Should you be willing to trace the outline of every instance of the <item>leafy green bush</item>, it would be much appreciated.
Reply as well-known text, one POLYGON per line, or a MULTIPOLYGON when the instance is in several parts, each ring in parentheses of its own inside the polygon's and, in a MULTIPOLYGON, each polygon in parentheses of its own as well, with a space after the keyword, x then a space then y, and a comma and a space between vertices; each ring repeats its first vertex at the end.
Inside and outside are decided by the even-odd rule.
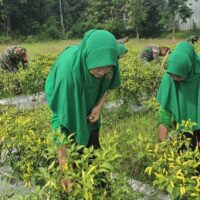
MULTIPOLYGON (((102 146, 102 149, 96 150, 92 148, 84 148, 81 146, 70 143, 70 139, 66 140, 61 135, 60 140, 67 145, 68 162, 65 166, 65 171, 61 173, 56 160, 56 154, 57 146, 52 139, 59 133, 52 133, 50 123, 50 114, 47 107, 38 107, 31 111, 27 110, 20 111, 13 107, 5 107, 1 106, 0 109, 1 114, 0 123, 1 127, 0 134, 0 146, 1 151, 9 151, 4 162, 13 167, 14 172, 13 176, 26 182, 27 186, 33 187, 33 193, 27 196, 30 198, 34 198, 41 199, 45 198, 50 199, 58 199, 60 198, 77 200, 82 199, 90 200, 93 199, 130 199, 133 195, 126 179, 122 174, 116 175, 115 170, 115 166, 116 160, 120 157, 114 145, 110 146, 102 146), (60 186, 60 181, 62 177, 73 180, 71 187, 64 189, 60 186), (84 153, 80 154, 80 149, 84 153), (68 190, 72 190, 69 194, 68 190)), ((109 141, 113 141, 111 137, 109 141)))
POLYGON ((39 41, 39 40, 36 36, 30 35, 28 36, 27 36, 23 42, 30 43, 34 43, 39 41))
POLYGON ((0 94, 1 98, 9 97, 14 96, 19 93, 22 94, 31 94, 39 92, 44 90, 44 86, 46 78, 51 67, 55 60, 57 55, 45 54, 43 55, 39 55, 34 59, 30 62, 30 66, 26 69, 24 70, 23 71, 22 66, 19 71, 15 73, 10 73, 5 70, 1 69, 0 70, 0 94), (17 89, 19 91, 16 91, 16 87, 17 89))
MULTIPOLYGON (((60 26, 55 17, 53 17, 53 16, 49 18, 43 26, 42 28, 42 32, 37 35, 40 40, 55 40, 62 39, 64 37, 64 33, 61 30, 60 26)), ((38 28, 37 26, 39 25, 35 24, 34 24, 36 29, 38 28)))
MULTIPOLYGON (((199 199, 200 185, 199 168, 200 170, 200 153, 198 149, 192 151, 189 146, 189 139, 183 140, 181 134, 176 131, 172 131, 170 134, 170 139, 161 143, 157 143, 155 135, 153 131, 156 124, 150 121, 149 117, 143 122, 147 116, 141 113, 138 117, 134 116, 129 120, 124 120, 125 124, 119 122, 115 127, 118 131, 115 131, 112 135, 113 143, 118 143, 117 148, 121 156, 118 161, 119 170, 122 170, 133 177, 153 185, 161 191, 168 192, 172 199, 188 199, 195 200, 199 199), (180 151, 183 145, 187 147, 187 151, 180 151)), ((190 122, 185 122, 181 125, 188 131, 190 128, 190 122)))
POLYGON ((159 144, 150 145, 146 146, 146 149, 153 161, 146 169, 145 172, 150 175, 154 179, 153 183, 158 189, 162 190, 166 190, 170 195, 172 199, 198 199, 200 190, 200 180, 199 173, 197 170, 200 166, 200 154, 198 148, 193 152, 189 147, 189 140, 181 140, 181 134, 175 133, 170 140, 166 140, 166 141, 159 144), (188 147, 187 151, 179 151, 183 145, 188 147))
POLYGON ((143 100, 152 96, 156 94, 164 70, 160 65, 155 62, 148 63, 144 64, 140 61, 139 54, 140 53, 138 50, 130 49, 127 55, 123 58, 122 58, 120 63, 121 67, 121 86, 116 91, 116 95, 119 99, 123 100, 123 103, 127 103, 134 102, 139 105, 141 105, 143 100))
MULTIPOLYGON (((83 154, 77 153, 84 147, 76 145, 68 145, 67 151, 69 158, 68 162, 62 174, 55 159, 57 146, 53 143, 53 137, 60 133, 52 133, 50 123, 50 111, 45 107, 39 107, 32 110, 18 110, 14 107, 7 107, 1 106, 0 109, 1 114, 0 123, 1 128, 0 133, 0 147, 1 151, 5 150, 9 152, 6 158, 7 164, 11 165, 14 170, 13 176, 25 181, 28 185, 34 188, 33 193, 29 195, 29 198, 56 198, 61 197, 71 199, 101 199, 101 197, 115 199, 136 199, 132 193, 125 177, 132 177, 154 185, 161 191, 166 191, 170 194, 172 199, 186 199, 197 200, 200 188, 199 182, 199 178, 197 170, 200 165, 200 154, 198 150, 195 151, 189 150, 189 140, 182 140, 179 134, 175 131, 170 133, 170 139, 160 143, 156 143, 155 127, 156 129, 155 112, 149 112, 132 114, 124 111, 124 108, 118 112, 104 113, 102 125, 101 138, 102 149, 95 151, 91 148, 82 150, 83 154), (68 178, 73 180, 72 188, 61 189, 59 182, 62 177, 68 178), (180 149, 183 144, 187 146, 188 150, 180 153, 180 149), (71 189, 70 194, 66 191, 71 189)), ((187 131, 191 128, 190 123, 185 121, 183 125, 187 131)), ((61 135, 64 144, 69 144, 69 140, 66 141, 61 135)))
MULTIPOLYGON (((151 96, 155 94, 157 90, 163 70, 160 65, 153 62, 149 64, 142 65, 139 59, 139 52, 136 50, 130 50, 126 56, 126 57, 121 59, 121 87, 114 93, 115 99, 120 99, 127 103, 134 101, 140 105, 145 96, 147 97, 151 96)), ((15 95, 15 87, 17 84, 20 85, 20 93, 25 94, 32 94, 43 90, 45 81, 51 66, 56 59, 56 55, 46 54, 44 55, 40 55, 33 59, 30 63, 30 67, 25 70, 20 70, 16 73, 8 73, 7 71, 0 69, 0 90, 1 98, 15 95)))
POLYGON ((100 23, 95 24, 95 27, 98 28, 107 30, 114 34, 116 38, 121 38, 127 36, 126 33, 127 35, 126 30, 126 28, 123 20, 119 20, 113 19, 112 20, 108 20, 104 23, 100 24, 100 23), (123 30, 124 30, 124 32, 120 31, 123 30))
MULTIPOLYGON (((178 39, 184 39, 185 38, 186 39, 190 37, 192 35, 199 35, 199 30, 195 30, 197 31, 179 31, 175 33, 175 38, 178 39)), ((165 32, 167 33, 164 33, 160 36, 162 37, 170 39, 173 38, 173 34, 171 32, 169 33, 165 32)))
POLYGON ((0 44, 8 43, 11 42, 12 38, 9 36, 0 35, 0 44))

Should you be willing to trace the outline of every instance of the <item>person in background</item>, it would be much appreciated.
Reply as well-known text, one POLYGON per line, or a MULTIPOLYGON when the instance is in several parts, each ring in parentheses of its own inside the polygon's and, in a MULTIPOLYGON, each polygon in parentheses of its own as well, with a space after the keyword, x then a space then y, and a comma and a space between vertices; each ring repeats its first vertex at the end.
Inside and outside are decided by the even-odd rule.
MULTIPOLYGON (((81 43, 78 45, 70 46, 63 51, 54 64, 47 78, 45 86, 45 91, 48 104, 52 112, 52 126, 54 130, 60 130, 60 134, 64 134, 66 138, 72 133, 75 133, 74 140, 76 144, 84 145, 87 147, 93 146, 95 149, 100 148, 99 137, 99 131, 101 126, 100 119, 100 113, 109 90, 118 87, 120 84, 120 77, 118 60, 125 51, 120 47, 115 38, 110 32, 103 30, 89 30, 84 36, 81 43)), ((67 161, 67 152, 66 147, 59 143, 57 138, 55 140, 58 144, 57 157, 62 172, 67 161)), ((71 180, 65 179, 61 179, 61 185, 66 188, 71 182, 71 180)))
POLYGON ((197 35, 193 35, 189 37, 187 41, 188 41, 188 42, 193 44, 198 42, 198 36, 197 35))
POLYGON ((18 66, 21 61, 22 64, 24 69, 28 67, 28 63, 27 50, 25 48, 17 46, 14 46, 6 48, 0 57, 0 66, 1 68, 9 71, 10 72, 15 72, 19 70, 19 66, 18 66))
POLYGON ((149 45, 151 46, 147 46, 143 48, 140 54, 140 58, 144 63, 146 62, 150 62, 154 60, 157 60, 155 61, 160 62, 160 60, 159 56, 164 56, 168 54, 170 50, 168 47, 161 47, 157 45, 149 45))
POLYGON ((164 141, 168 136, 168 131, 172 128, 171 124, 175 122, 175 123, 181 124, 182 120, 188 121, 189 120, 196 123, 193 127, 193 134, 186 132, 181 133, 186 137, 191 139, 190 147, 194 150, 196 147, 200 148, 200 55, 197 55, 192 45, 187 42, 180 42, 176 47, 170 56, 167 65, 167 69, 162 79, 160 87, 158 92, 157 99, 160 105, 160 108, 158 122, 158 141, 164 141))
POLYGON ((124 37, 126 38, 119 39, 116 41, 120 44, 123 44, 129 41, 129 38, 128 37, 124 37))

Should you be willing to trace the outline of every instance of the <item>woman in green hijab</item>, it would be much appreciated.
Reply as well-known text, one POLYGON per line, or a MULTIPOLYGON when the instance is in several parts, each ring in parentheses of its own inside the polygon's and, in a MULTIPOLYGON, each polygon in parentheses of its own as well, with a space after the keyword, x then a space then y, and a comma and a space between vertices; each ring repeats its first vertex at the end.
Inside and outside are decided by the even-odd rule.
POLYGON ((181 123, 183 119, 185 121, 189 120, 197 124, 193 127, 193 134, 187 133, 182 133, 187 137, 191 138, 191 146, 193 149, 197 146, 200 146, 200 57, 196 54, 194 49, 192 45, 186 42, 182 42, 177 45, 175 49, 170 56, 167 65, 167 70, 163 77, 158 93, 157 99, 160 104, 158 137, 158 140, 161 141, 167 138, 168 134, 168 130, 170 129, 170 125, 171 121, 175 121, 177 123, 181 123))
MULTIPOLYGON (((118 60, 123 52, 121 45, 119 48, 115 37, 110 32, 103 30, 91 30, 87 32, 79 45, 71 46, 65 49, 58 58, 54 64, 46 80, 45 91, 48 104, 52 111, 52 125, 54 130, 61 128, 61 132, 64 132, 66 136, 74 132, 76 143, 88 146, 86 147, 94 146, 94 148, 100 148, 99 139, 99 133, 100 123, 99 116, 105 100, 108 90, 116 88, 120 85, 120 78, 118 60)), ((66 151, 64 147, 60 147, 58 150, 58 160, 62 170, 66 161, 66 151)))

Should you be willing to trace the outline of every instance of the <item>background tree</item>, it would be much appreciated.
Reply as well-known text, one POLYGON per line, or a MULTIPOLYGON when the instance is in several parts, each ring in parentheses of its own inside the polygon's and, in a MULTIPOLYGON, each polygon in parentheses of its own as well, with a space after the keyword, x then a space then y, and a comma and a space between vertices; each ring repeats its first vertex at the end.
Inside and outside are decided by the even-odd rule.
POLYGON ((137 38, 144 37, 153 37, 160 36, 160 33, 170 30, 175 34, 175 28, 178 23, 186 21, 191 15, 192 13, 188 3, 194 0, 153 0, 155 1, 147 0, 39 0, 35 1, 29 0, 0 0, 0 36, 9 36, 13 38, 28 37, 30 38, 47 39, 76 38, 74 37, 82 38, 85 32, 90 29, 105 29, 110 31, 118 38, 129 36, 131 37, 136 35, 137 38))
POLYGON ((145 22, 146 18, 147 18, 147 14, 148 10, 146 6, 145 5, 145 0, 129 0, 125 2, 127 3, 126 4, 128 13, 128 17, 129 25, 134 29, 136 33, 136 36, 139 40, 141 29, 142 31, 142 23, 145 22))
MULTIPOLYGON (((82 35, 78 33, 82 33, 82 27, 79 27, 79 23, 82 21, 83 17, 83 16, 88 5, 88 1, 86 0, 62 0, 62 5, 63 21, 63 25, 65 29, 65 31, 67 31, 69 36, 74 37, 82 35), (72 30, 76 29, 75 30, 75 31, 72 30)), ((57 2, 54 0, 53 0, 54 2, 52 10, 53 10, 54 15, 58 21, 60 18, 60 11, 57 2)))
POLYGON ((161 20, 160 22, 165 29, 172 30, 173 38, 175 38, 175 34, 176 28, 177 23, 181 21, 182 22, 186 22, 187 19, 191 16, 193 12, 192 11, 187 4, 188 0, 170 0, 166 1, 162 1, 159 7, 160 11, 161 20))
POLYGON ((17 15, 15 14, 12 16, 13 20, 14 23, 12 25, 14 33, 14 34, 18 33, 22 35, 38 35, 42 34, 45 30, 45 29, 44 25, 51 15, 52 14, 51 9, 51 3, 53 3, 49 0, 36 0, 38 1, 27 0, 27 2, 28 3, 19 5, 18 8, 19 11, 17 15))
POLYGON ((62 31, 65 32, 65 29, 63 19, 63 13, 62 0, 59 0, 59 4, 60 16, 60 20, 62 31))
POLYGON ((0 3, 0 16, 3 23, 2 23, 4 26, 4 32, 3 30, 4 34, 6 32, 7 37, 10 33, 11 29, 12 18, 13 14, 17 13, 18 11, 19 13, 18 6, 21 4, 26 3, 26 0, 14 0, 16 1, 8 0, 1 0, 0 3))
POLYGON ((114 9, 113 5, 112 0, 89 0, 89 5, 84 15, 84 20, 81 22, 86 25, 85 26, 86 29, 95 28, 104 28, 108 30, 110 29, 110 23, 113 19, 113 9, 114 9))
POLYGON ((121 37, 125 36, 127 31, 126 28, 126 19, 124 18, 125 10, 125 5, 126 1, 124 0, 89 0, 88 6, 86 11, 84 15, 84 19, 81 23, 83 27, 84 25, 85 30, 93 28, 102 28, 110 31, 117 37, 121 37))
POLYGON ((153 0, 155 1, 149 0, 145 0, 144 3, 144 5, 146 9, 146 15, 145 20, 141 22, 141 35, 144 37, 159 37, 162 29, 162 27, 160 23, 159 24, 160 20, 160 14, 159 9, 158 9, 160 5, 163 0, 153 0))

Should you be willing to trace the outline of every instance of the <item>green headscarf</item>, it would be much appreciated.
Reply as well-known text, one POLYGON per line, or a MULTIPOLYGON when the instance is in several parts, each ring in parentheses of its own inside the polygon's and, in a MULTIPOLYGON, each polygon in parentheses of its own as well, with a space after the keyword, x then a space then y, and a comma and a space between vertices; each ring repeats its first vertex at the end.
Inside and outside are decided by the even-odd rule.
MULTIPOLYGON (((192 45, 186 42, 182 42, 177 45, 175 49, 170 56, 167 65, 167 71, 164 75, 159 89, 157 99, 160 104, 163 108, 168 110, 172 112, 176 120, 179 124, 183 120, 190 120, 199 124, 200 126, 200 60, 196 53, 195 53, 194 49, 192 45), (171 78, 170 74, 174 74, 181 77, 185 77, 183 81, 175 81, 171 78)), ((196 126, 195 129, 200 127, 196 126)))
POLYGON ((120 58, 125 54, 129 51, 128 50, 123 44, 118 43, 118 58, 120 58))
POLYGON ((88 144, 89 135, 91 131, 100 128, 100 121, 89 125, 87 118, 93 108, 108 89, 112 89, 120 85, 120 78, 118 64, 118 60, 117 43, 115 37, 107 31, 101 30, 91 30, 86 33, 80 45, 72 46, 63 51, 54 64, 47 78, 45 89, 48 104, 53 112, 52 126, 55 130, 61 125, 68 130, 68 134, 75 133, 75 137, 78 144, 84 145, 88 144), (91 69, 108 66, 113 65, 113 71, 101 78, 97 78, 90 74, 89 71, 91 69))

